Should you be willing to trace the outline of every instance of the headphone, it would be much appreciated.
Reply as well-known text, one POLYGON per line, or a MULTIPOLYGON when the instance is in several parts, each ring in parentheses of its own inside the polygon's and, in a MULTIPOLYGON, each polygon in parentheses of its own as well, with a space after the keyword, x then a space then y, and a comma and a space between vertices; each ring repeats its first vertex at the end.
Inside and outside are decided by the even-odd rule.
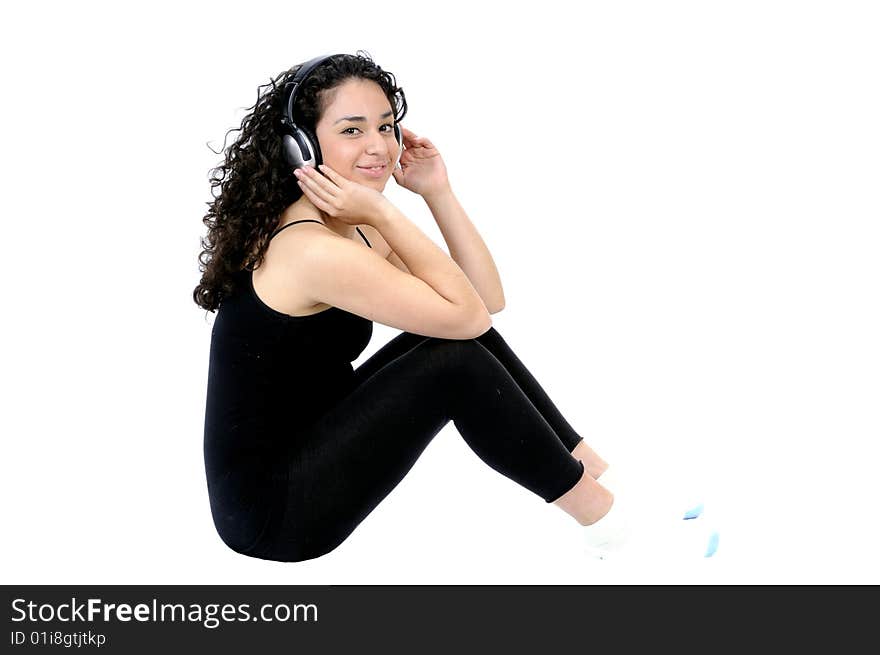
MULTIPOLYGON (((286 162, 293 168, 300 168, 307 165, 315 168, 323 162, 318 140, 314 134, 306 128, 296 125, 292 118, 297 91, 315 68, 327 59, 339 55, 323 55, 310 60, 301 65, 291 81, 285 85, 282 94, 282 148, 286 162)), ((403 151, 403 138, 400 126, 395 122, 394 127, 395 136, 398 146, 398 154, 392 170, 396 169, 403 151)))

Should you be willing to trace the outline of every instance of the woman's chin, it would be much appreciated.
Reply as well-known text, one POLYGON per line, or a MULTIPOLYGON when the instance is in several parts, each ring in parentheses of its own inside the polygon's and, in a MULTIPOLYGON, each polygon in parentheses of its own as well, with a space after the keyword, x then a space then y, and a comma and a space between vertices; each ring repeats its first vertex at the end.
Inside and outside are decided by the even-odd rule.
POLYGON ((387 183, 387 179, 375 179, 373 180, 367 180, 361 181, 361 185, 362 184, 371 188, 375 189, 380 192, 384 191, 384 189, 387 183))

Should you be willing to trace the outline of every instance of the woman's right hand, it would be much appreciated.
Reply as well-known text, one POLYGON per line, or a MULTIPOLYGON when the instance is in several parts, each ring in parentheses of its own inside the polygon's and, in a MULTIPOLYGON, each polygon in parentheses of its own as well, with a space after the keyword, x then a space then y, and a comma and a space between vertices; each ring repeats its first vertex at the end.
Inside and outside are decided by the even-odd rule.
POLYGON ((309 166, 297 169, 294 172, 303 193, 317 208, 331 216, 351 225, 366 223, 372 225, 377 221, 387 200, 379 191, 345 178, 328 166, 321 164, 319 172, 309 166))

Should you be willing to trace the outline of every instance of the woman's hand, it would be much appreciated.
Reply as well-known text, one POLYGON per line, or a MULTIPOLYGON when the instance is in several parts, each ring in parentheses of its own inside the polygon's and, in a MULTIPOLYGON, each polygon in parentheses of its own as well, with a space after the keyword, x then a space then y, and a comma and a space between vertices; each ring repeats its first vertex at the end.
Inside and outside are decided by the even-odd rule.
POLYGON ((410 130, 401 126, 405 149, 400 159, 400 169, 393 170, 393 177, 397 183, 407 189, 424 197, 447 190, 449 186, 446 168, 440 154, 431 141, 424 137, 419 137, 410 130))
POLYGON ((319 173, 310 165, 293 171, 304 194, 318 209, 350 225, 365 223, 372 225, 380 215, 384 204, 388 200, 377 190, 347 179, 328 166, 321 164, 319 173))

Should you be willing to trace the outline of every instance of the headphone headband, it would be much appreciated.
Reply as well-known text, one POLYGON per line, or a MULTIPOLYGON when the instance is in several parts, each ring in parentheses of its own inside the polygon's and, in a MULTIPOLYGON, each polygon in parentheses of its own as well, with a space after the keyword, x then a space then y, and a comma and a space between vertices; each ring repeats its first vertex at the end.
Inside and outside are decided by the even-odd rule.
POLYGON ((293 78, 285 87, 283 104, 284 114, 283 119, 286 125, 292 128, 296 126, 293 119, 294 104, 297 90, 300 86, 317 66, 327 59, 339 55, 323 55, 314 58, 302 64, 293 78))

